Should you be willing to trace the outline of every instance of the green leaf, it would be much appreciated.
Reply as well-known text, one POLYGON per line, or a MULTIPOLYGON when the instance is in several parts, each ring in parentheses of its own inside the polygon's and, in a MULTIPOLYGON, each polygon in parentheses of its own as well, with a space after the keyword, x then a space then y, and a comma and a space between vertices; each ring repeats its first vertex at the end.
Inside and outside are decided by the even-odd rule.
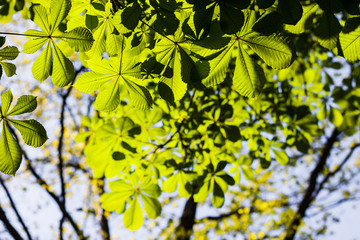
POLYGON ((60 49, 54 42, 52 42, 53 48, 53 66, 51 76, 52 81, 55 85, 59 87, 63 87, 67 85, 73 80, 74 76, 74 68, 72 62, 67 58, 66 57, 60 49))
POLYGON ((313 19, 317 10, 318 10, 318 5, 314 3, 309 5, 303 6, 303 13, 301 18, 297 23, 295 26, 291 25, 287 25, 286 24, 285 29, 292 33, 296 34, 300 34, 305 32, 306 29, 309 29, 313 27, 313 19))
POLYGON ((40 49, 48 40, 47 38, 36 38, 28 41, 24 44, 24 48, 23 48, 22 52, 30 54, 34 53, 40 49))
POLYGON ((152 104, 152 98, 149 92, 146 88, 131 81, 126 80, 126 78, 123 78, 131 99, 131 104, 137 108, 141 110, 147 110, 151 108, 152 104))
POLYGON ((5 121, 3 121, 2 136, 1 134, 0 143, 0 171, 6 174, 8 174, 15 175, 15 174, 19 167, 21 163, 22 158, 22 154, 21 149, 17 141, 15 140, 10 132, 7 127, 5 121))
POLYGON ((339 12, 343 9, 343 6, 342 1, 338 0, 316 0, 316 1, 320 7, 321 8, 326 12, 330 14, 333 14, 339 12))
POLYGON ((244 22, 244 17, 243 12, 239 9, 228 6, 225 1, 225 3, 224 4, 220 4, 220 26, 222 31, 227 34, 233 34, 239 31, 240 31, 241 28, 244 22))
POLYGON ((341 31, 342 27, 339 22, 337 18, 332 14, 327 14, 326 11, 319 19, 318 21, 318 25, 314 31, 315 35, 319 38, 319 42, 322 46, 331 50, 335 48, 337 44, 339 34, 341 31))
POLYGON ((86 14, 86 18, 85 22, 86 26, 87 27, 91 30, 95 29, 98 25, 99 21, 98 22, 98 17, 90 14, 86 14))
POLYGON ((192 187, 190 183, 188 182, 187 175, 185 172, 181 171, 179 174, 179 189, 178 187, 179 194, 181 197, 188 198, 191 196, 192 192, 192 187))
POLYGON ((285 165, 289 162, 289 158, 287 154, 286 155, 285 151, 280 151, 273 149, 271 150, 274 152, 276 161, 280 163, 281 164, 285 165))
MULTIPOLYGON (((48 18, 47 10, 42 5, 36 4, 37 5, 33 5, 32 8, 31 8, 34 13, 34 18, 33 20, 42 30, 44 32, 48 35, 50 35, 50 26, 48 18)), ((53 0, 52 2, 57 2, 53 0)))
POLYGON ((13 60, 18 56, 19 52, 18 48, 13 46, 6 46, 5 48, 1 49, 0 50, 0 60, 13 60))
POLYGON ((6 75, 9 77, 10 77, 16 74, 16 66, 14 64, 5 62, 0 62, 0 63, 4 70, 6 75))
POLYGON ((161 215, 161 205, 159 201, 157 199, 149 197, 143 194, 141 194, 142 199, 144 203, 145 211, 147 213, 148 217, 154 219, 161 215))
POLYGON ((6 38, 1 36, 0 37, 0 46, 1 48, 4 44, 6 40, 6 38))
POLYGON ((50 7, 51 11, 50 18, 50 28, 52 33, 53 33, 67 15, 71 7, 71 1, 69 0, 51 0, 50 7))
POLYGON ((283 18, 284 23, 294 25, 301 19, 303 12, 303 10, 299 0, 279 0, 278 7, 278 11, 279 11, 283 18))
POLYGON ((233 78, 233 85, 234 89, 244 96, 249 97, 254 97, 258 95, 261 91, 263 87, 265 80, 265 76, 262 68, 255 62, 251 58, 246 51, 239 47, 238 51, 238 55, 236 59, 236 65, 233 78))
POLYGON ((270 35, 277 32, 279 32, 283 29, 282 16, 276 11, 274 11, 267 14, 264 14, 261 18, 257 20, 252 29, 257 32, 266 35, 270 35))
POLYGON ((293 51, 287 43, 287 38, 280 34, 273 34, 269 36, 263 36, 257 33, 250 33, 244 37, 244 40, 249 47, 268 65, 276 69, 281 69, 289 67, 293 60, 293 51))
POLYGON ((239 127, 232 125, 224 125, 224 128, 226 133, 227 139, 233 142, 235 142, 241 139, 241 137, 239 127))
POLYGON ((274 4, 275 0, 257 0, 256 2, 258 3, 256 4, 260 7, 259 8, 265 9, 263 8, 268 8, 274 4))
POLYGON ((252 169, 248 166, 242 166, 242 169, 244 176, 246 179, 251 181, 255 179, 254 176, 252 169))
POLYGON ((37 105, 36 97, 29 95, 22 95, 24 96, 19 97, 16 104, 7 115, 8 116, 17 115, 34 111, 36 109, 37 105))
POLYGON ((130 193, 130 195, 126 192, 117 192, 113 193, 105 193, 100 196, 101 206, 106 210, 112 212, 110 211, 115 211, 122 212, 125 207, 126 198, 127 200, 131 195, 130 193))
POLYGON ((162 187, 163 191, 171 193, 175 191, 177 188, 178 181, 179 177, 179 174, 174 174, 169 177, 168 178, 164 183, 163 181, 162 187))
POLYGON ((208 195, 209 195, 210 187, 210 182, 208 181, 206 181, 200 188, 197 193, 194 194, 194 201, 197 202, 201 202, 205 201, 208 195))
POLYGON ((141 227, 144 220, 143 214, 139 203, 138 201, 138 197, 136 194, 135 197, 132 201, 131 200, 130 207, 125 211, 123 220, 124 222, 125 227, 130 230, 136 230, 140 228, 141 227))
POLYGON ((353 62, 358 61, 360 58, 360 26, 358 26, 355 30, 347 33, 343 32, 340 33, 339 38, 340 43, 342 51, 344 56, 348 61, 353 62))
POLYGON ((140 6, 137 1, 136 1, 126 6, 126 8, 124 10, 116 14, 121 14, 121 19, 120 23, 128 29, 128 30, 133 31, 138 24, 138 23, 140 19, 142 10, 140 7, 140 6))
POLYGON ((149 179, 149 183, 144 186, 141 186, 141 191, 145 193, 150 196, 150 197, 155 198, 159 197, 161 195, 161 191, 160 187, 156 184, 152 183, 149 179))
POLYGON ((116 109, 120 102, 120 90, 118 81, 118 77, 115 81, 113 81, 106 83, 103 87, 103 88, 97 96, 95 101, 94 106, 97 110, 103 111, 110 112, 116 109))
POLYGON ((93 34, 93 36, 94 40, 95 40, 89 53, 92 57, 101 57, 104 52, 106 48, 106 40, 105 40, 107 25, 108 25, 108 21, 103 21, 105 22, 100 23, 100 27, 97 28, 93 34))
POLYGON ((67 32, 66 32, 60 35, 60 38, 68 43, 70 47, 73 47, 77 52, 81 51, 82 52, 90 50, 92 46, 94 40, 91 32, 87 29, 83 27, 79 27, 67 32))
POLYGON ((214 180, 214 185, 212 201, 213 205, 218 208, 222 207, 224 203, 225 198, 223 190, 221 188, 218 183, 214 180))
POLYGON ((209 60, 210 65, 210 69, 209 74, 207 77, 202 80, 202 84, 203 84, 207 87, 214 86, 218 84, 219 84, 225 80, 229 65, 232 58, 232 51, 234 42, 225 48, 221 50, 220 54, 218 55, 213 59, 209 60))
POLYGON ((114 75, 106 75, 94 72, 85 72, 77 79, 74 85, 75 88, 80 91, 84 93, 91 93, 98 89, 107 82, 115 77, 114 75))
POLYGON ((339 129, 342 124, 344 120, 344 118, 340 110, 335 108, 331 108, 330 111, 329 117, 331 122, 337 127, 338 127, 339 129))
POLYGON ((3 93, 1 97, 1 116, 7 116, 7 113, 9 109, 13 99, 13 96, 10 89, 9 90, 3 93))
POLYGON ((38 122, 35 120, 18 120, 8 119, 8 120, 14 127, 18 129, 22 136, 25 143, 28 145, 35 147, 39 147, 43 145, 48 138, 47 135, 46 131, 42 125, 38 122))
POLYGON ((120 54, 120 50, 123 49, 123 45, 125 44, 124 39, 125 38, 121 35, 117 35, 113 33, 112 34, 108 34, 106 38, 106 50, 109 55, 110 56, 114 56, 118 54, 120 54))
POLYGON ((32 68, 32 72, 35 79, 39 80, 41 82, 45 80, 50 76, 52 68, 52 54, 51 45, 48 41, 47 45, 33 64, 32 68))

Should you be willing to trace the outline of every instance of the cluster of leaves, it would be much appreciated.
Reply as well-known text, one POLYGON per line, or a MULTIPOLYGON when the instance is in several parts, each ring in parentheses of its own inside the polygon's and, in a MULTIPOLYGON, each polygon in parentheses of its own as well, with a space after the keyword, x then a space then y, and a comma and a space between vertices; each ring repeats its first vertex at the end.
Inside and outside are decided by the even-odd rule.
MULTIPOLYGON (((300 1, 272 0, 268 1, 208 0, 165 1, 161 0, 92 1, 74 0, 35 0, 30 8, 31 18, 42 30, 29 30, 24 33, 31 39, 24 46, 23 52, 31 54, 42 49, 32 68, 33 76, 41 82, 50 76, 53 83, 60 88, 74 82, 74 67, 69 57, 76 51, 80 60, 90 71, 83 73, 74 83, 74 87, 84 93, 96 93, 95 109, 101 111, 99 116, 82 119, 87 131, 79 134, 76 140, 87 143, 84 151, 89 166, 94 170, 94 177, 117 178, 109 184, 112 192, 104 194, 101 199, 104 209, 124 214, 125 226, 133 230, 138 229, 143 221, 142 205, 149 218, 156 218, 161 213, 161 205, 157 199, 162 192, 173 192, 177 189, 181 197, 193 197, 196 202, 204 201, 211 194, 213 206, 222 207, 229 186, 239 183, 241 172, 247 179, 253 179, 253 174, 250 165, 257 159, 263 168, 268 168, 273 159, 282 164, 290 163, 287 151, 308 152, 312 138, 324 133, 318 122, 328 118, 336 127, 346 130, 349 135, 359 130, 359 96, 352 86, 358 87, 359 83, 348 80, 346 89, 340 87, 333 89, 321 79, 319 63, 302 59, 314 55, 308 51, 316 47, 320 53, 319 46, 309 46, 307 39, 314 39, 323 47, 354 62, 360 59, 359 46, 360 33, 359 4, 354 1, 300 1), (313 116, 315 105, 322 109, 313 116), (247 144, 247 150, 242 150, 242 144, 247 144), (296 59, 296 54, 303 58, 296 59), (337 105, 331 102, 332 97, 337 105)), ((2 103, 3 136, 7 136, 6 123, 10 122, 21 131, 26 144, 29 134, 11 120, 7 120, 8 98, 6 94, 2 103)), ((30 134, 36 138, 39 146, 47 139, 39 125, 38 132, 30 134)), ((13 174, 16 168, 6 170, 13 174)), ((11 137, 4 143, 14 142, 11 137)))
MULTIPOLYGON (((7 46, 1 49, 0 50, 0 78, 1 78, 4 69, 6 75, 9 77, 13 76, 14 75, 16 71, 16 67, 14 64, 6 62, 3 61, 6 60, 13 60, 18 56, 19 52, 17 48, 18 47, 11 46, 7 46)), ((5 41, 5 37, 0 37, 0 47, 2 47, 4 45, 5 41)))
POLYGON ((5 173, 15 175, 15 174, 19 167, 22 159, 22 151, 17 139, 15 139, 12 133, 13 130, 10 125, 14 126, 21 134, 25 143, 30 146, 37 147, 41 146, 48 139, 46 131, 42 125, 35 120, 17 120, 11 117, 34 111, 37 106, 36 97, 28 95, 21 96, 14 107, 10 109, 11 104, 13 100, 13 96, 9 88, 9 90, 3 93, 1 97, 0 116, 0 120, 2 123, 2 132, 0 140, 0 155, 1 159, 0 166, 0 170, 5 173))

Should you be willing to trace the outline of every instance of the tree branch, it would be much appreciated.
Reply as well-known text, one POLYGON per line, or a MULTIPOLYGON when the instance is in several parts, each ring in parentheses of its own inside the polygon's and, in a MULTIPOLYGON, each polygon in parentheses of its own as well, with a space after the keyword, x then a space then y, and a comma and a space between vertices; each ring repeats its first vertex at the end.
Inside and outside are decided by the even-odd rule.
POLYGON ((14 227, 9 221, 4 211, 0 205, 0 219, 3 223, 11 236, 16 240, 23 240, 23 239, 16 229, 14 227))
POLYGON ((191 236, 193 231, 193 227, 195 223, 195 218, 197 206, 197 204, 194 200, 192 194, 191 196, 187 201, 184 208, 180 221, 180 223, 176 230, 176 239, 179 240, 189 240, 191 236))
POLYGON ((321 181, 315 193, 315 195, 318 195, 321 190, 323 189, 324 185, 330 178, 331 177, 337 174, 343 167, 348 161, 352 155, 356 148, 360 147, 360 144, 355 144, 350 150, 350 151, 337 168, 333 171, 328 173, 325 178, 321 181))
MULTIPOLYGON (((79 229, 78 225, 77 224, 69 213, 62 206, 61 202, 59 198, 55 193, 50 190, 50 186, 47 183, 35 170, 31 164, 31 161, 26 152, 20 147, 24 157, 26 161, 26 167, 35 178, 37 183, 43 188, 56 203, 63 214, 70 223, 80 240, 83 240, 88 239, 83 235, 83 231, 79 229)), ((19 142, 19 138, 14 130, 11 126, 9 126, 9 130, 17 141, 18 142, 19 142)))
POLYGON ((313 194, 316 192, 317 180, 325 166, 328 158, 335 142, 338 140, 338 136, 342 133, 337 129, 335 128, 332 133, 329 139, 328 139, 316 166, 312 172, 308 181, 308 187, 302 200, 299 205, 296 213, 285 231, 286 234, 284 240, 293 240, 295 236, 301 222, 305 215, 306 211, 309 207, 311 203, 317 196, 313 194))
POLYGON ((29 231, 17 209, 17 208, 9 191, 2 178, 0 176, 0 183, 3 188, 4 189, 7 196, 9 200, 10 204, 18 219, 18 220, 26 234, 28 239, 31 240, 32 240, 32 238, 29 231))
POLYGON ((65 219, 66 205, 66 190, 64 176, 64 161, 62 151, 63 147, 63 143, 65 131, 65 111, 67 104, 67 99, 70 95, 71 92, 73 88, 73 84, 78 74, 86 68, 82 65, 79 70, 76 71, 73 78, 69 88, 67 89, 66 93, 61 96, 62 98, 61 112, 60 119, 60 128, 61 126, 60 135, 58 141, 58 169, 60 181, 60 188, 61 188, 59 201, 60 199, 61 208, 64 209, 63 214, 63 216, 59 224, 59 231, 60 239, 62 240, 63 238, 62 233, 63 235, 63 224, 65 219))

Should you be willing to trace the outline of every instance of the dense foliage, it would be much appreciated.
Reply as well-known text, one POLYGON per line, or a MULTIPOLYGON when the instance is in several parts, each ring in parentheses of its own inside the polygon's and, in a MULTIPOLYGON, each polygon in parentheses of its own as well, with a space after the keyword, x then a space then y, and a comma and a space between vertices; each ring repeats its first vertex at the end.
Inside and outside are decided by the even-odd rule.
MULTIPOLYGON (((91 117, 83 116, 82 129, 74 141, 84 142, 84 152, 88 166, 92 169, 94 178, 108 179, 110 192, 103 193, 100 200, 104 209, 122 214, 125 227, 134 231, 142 226, 144 217, 157 218, 161 213, 162 206, 158 199, 162 192, 178 192, 179 196, 203 203, 209 196, 213 206, 218 208, 223 206, 229 186, 238 185, 242 177, 254 181, 253 165, 258 164, 265 170, 272 164, 297 164, 291 157, 311 152, 311 143, 326 135, 325 128, 330 127, 350 138, 360 130, 360 91, 359 65, 360 53, 360 13, 358 1, 243 0, 188 0, 184 1, 144 0, 51 0, 13 1, 1 1, 0 21, 9 21, 14 11, 22 11, 23 16, 34 21, 39 28, 20 33, 0 33, 25 35, 28 39, 20 53, 32 54, 41 51, 32 66, 33 77, 41 82, 50 79, 54 87, 74 88, 83 93, 95 94, 96 98, 93 105, 96 113, 91 117), (335 82, 332 76, 323 72, 324 68, 342 68, 334 56, 342 56, 352 65, 353 73, 340 83, 335 82), (88 69, 78 77, 73 64, 75 59, 88 69)), ((35 147, 42 146, 47 139, 45 128, 35 120, 18 120, 7 117, 32 112, 37 107, 36 96, 22 95, 11 110, 12 95, 9 89, 2 94, 0 114, 3 125, 0 142, 1 172, 14 175, 21 164, 22 151, 12 125, 20 132, 25 144, 35 147)), ((19 54, 17 47, 7 46, 0 50, 0 63, 7 77, 15 75, 15 65, 4 60, 14 60, 19 54)), ((5 37, 0 37, 0 45, 5 44, 5 37)))

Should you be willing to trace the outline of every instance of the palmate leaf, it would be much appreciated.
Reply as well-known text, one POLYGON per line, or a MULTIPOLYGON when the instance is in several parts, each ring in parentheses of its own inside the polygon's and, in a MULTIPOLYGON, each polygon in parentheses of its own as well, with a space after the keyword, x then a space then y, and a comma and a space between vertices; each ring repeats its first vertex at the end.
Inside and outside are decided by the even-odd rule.
POLYGON ((244 11, 245 22, 240 32, 235 34, 232 40, 223 48, 217 53, 205 57, 210 64, 210 72, 201 82, 206 86, 214 86, 225 80, 229 65, 233 57, 233 51, 235 51, 236 62, 233 80, 233 87, 242 95, 250 97, 255 97, 261 92, 265 79, 264 73, 262 69, 248 54, 248 47, 252 50, 268 65, 276 69, 282 69, 287 67, 293 62, 293 51, 287 38, 282 34, 263 35, 252 30, 252 28, 256 22, 254 11, 246 10, 248 11, 244 11))
POLYGON ((136 108, 144 110, 150 108, 152 103, 152 97, 146 88, 142 86, 140 69, 140 65, 135 63, 134 59, 130 59, 128 54, 122 53, 123 54, 115 57, 110 57, 109 60, 97 58, 89 61, 89 67, 95 72, 88 72, 81 75, 77 80, 74 85, 78 90, 87 93, 93 92, 98 89, 100 89, 100 93, 98 94, 94 104, 96 109, 104 111, 113 111, 120 103, 120 93, 123 89, 128 91, 130 102, 136 108))
POLYGON ((33 64, 32 71, 35 78, 40 81, 45 81, 50 75, 54 84, 59 87, 63 87, 69 84, 73 80, 74 74, 74 68, 72 62, 66 57, 62 51, 56 44, 54 39, 60 39, 65 41, 77 51, 86 51, 91 48, 93 40, 91 32, 85 28, 81 27, 74 29, 69 32, 61 33, 58 28, 63 19, 66 17, 71 7, 71 0, 62 0, 58 1, 52 0, 50 3, 50 13, 49 15, 47 9, 42 6, 37 4, 33 5, 32 9, 34 14, 33 21, 41 27, 42 31, 32 30, 28 30, 25 34, 32 39, 27 42, 24 47, 23 52, 29 53, 33 53, 40 49, 45 44, 47 44, 43 51, 33 64))
MULTIPOLYGON (((106 36, 113 33, 115 28, 114 23, 113 16, 110 10, 109 3, 111 7, 111 3, 109 2, 105 8, 105 12, 101 12, 102 14, 99 20, 98 26, 93 33, 94 43, 91 49, 88 53, 91 57, 101 57, 104 52, 106 49, 106 36)), ((121 50, 120 48, 119 51, 121 50)))
MULTIPOLYGON (((18 56, 19 52, 19 51, 16 47, 10 46, 6 46, 5 48, 1 49, 0 50, 0 78, 1 78, 3 70, 4 70, 6 75, 9 77, 10 77, 16 74, 16 67, 14 64, 5 62, 2 62, 2 60, 13 60, 18 56)), ((0 48, 5 42, 5 37, 0 37, 0 48)))
POLYGON ((187 85, 190 81, 190 76, 191 70, 193 66, 192 61, 188 54, 186 53, 185 49, 189 48, 189 44, 187 43, 183 34, 181 31, 177 31, 174 36, 171 35, 164 38, 159 41, 153 51, 156 53, 156 60, 163 64, 165 66, 158 86, 158 90, 161 97, 167 101, 172 102, 180 100, 185 94, 187 90, 187 85), (170 74, 166 74, 167 71, 170 74))
POLYGON ((21 163, 22 155, 21 149, 18 143, 13 137, 8 128, 6 125, 5 121, 3 121, 2 134, 0 138, 0 171, 6 174, 8 174, 15 175, 15 174, 19 167, 21 163))
POLYGON ((42 146, 47 139, 47 135, 45 130, 41 124, 34 120, 14 120, 9 118, 9 116, 32 112, 37 107, 36 97, 25 95, 20 97, 14 107, 9 111, 13 98, 10 88, 9 90, 3 93, 1 97, 0 115, 1 117, 0 121, 3 121, 3 128, 0 143, 0 171, 5 173, 14 175, 20 164, 21 160, 21 150, 17 140, 14 139, 8 128, 8 124, 11 124, 20 131, 26 144, 36 147, 42 146))

